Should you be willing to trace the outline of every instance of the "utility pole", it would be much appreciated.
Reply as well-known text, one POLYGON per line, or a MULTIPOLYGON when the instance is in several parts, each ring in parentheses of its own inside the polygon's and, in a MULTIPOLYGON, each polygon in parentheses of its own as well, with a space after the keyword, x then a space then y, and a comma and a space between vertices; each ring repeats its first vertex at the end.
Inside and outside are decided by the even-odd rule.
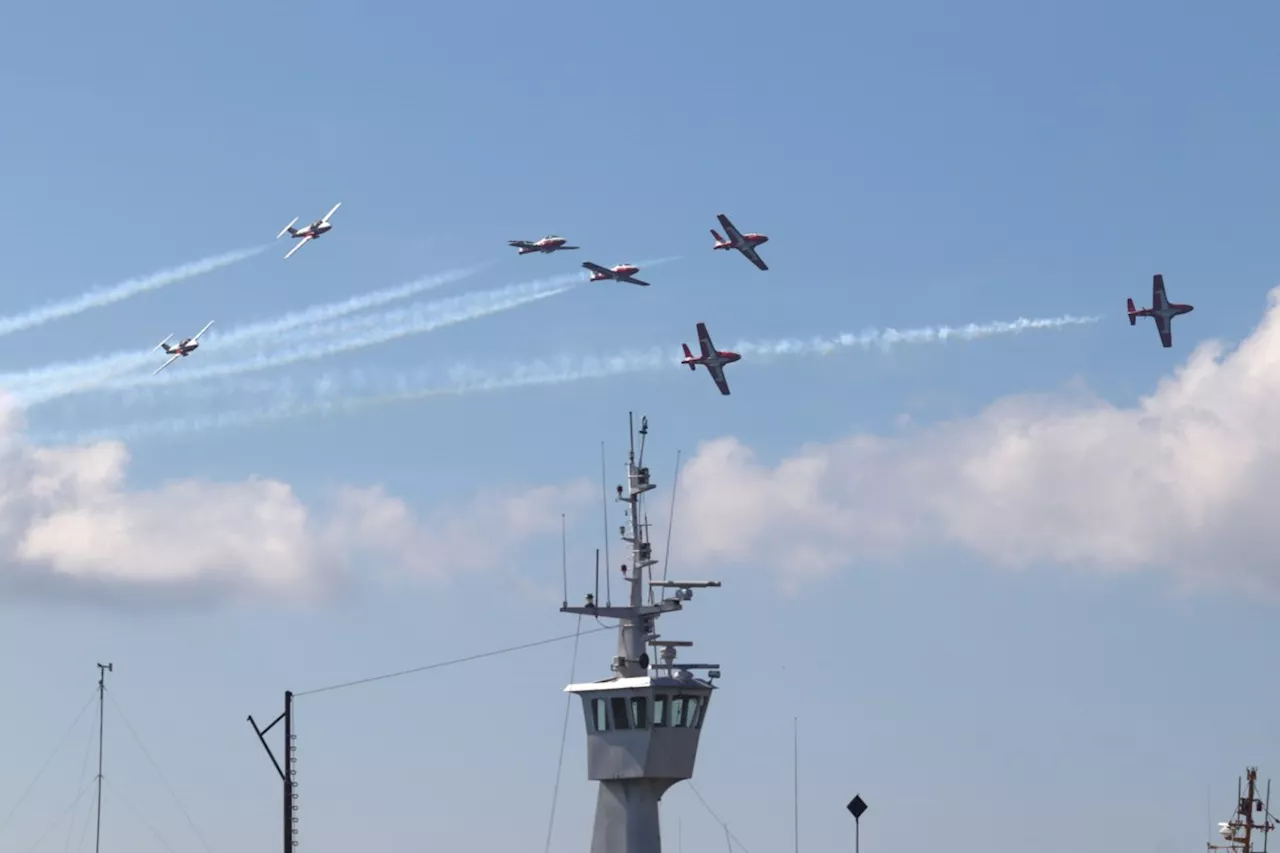
POLYGON ((103 769, 103 747, 105 696, 105 673, 113 670, 113 664, 109 662, 108 664, 97 663, 100 673, 100 677, 98 685, 99 699, 99 739, 97 785, 97 813, 96 822, 95 853, 99 853, 100 848, 103 769))
POLYGON ((275 720, 264 728, 260 728, 251 715, 248 719, 282 780, 283 788, 283 853, 292 853, 297 845, 296 837, 297 807, 294 803, 297 797, 295 790, 295 755, 292 706, 294 695, 290 690, 284 693, 284 710, 275 720), (285 744, 283 767, 264 737, 281 720, 284 724, 284 740, 285 744))

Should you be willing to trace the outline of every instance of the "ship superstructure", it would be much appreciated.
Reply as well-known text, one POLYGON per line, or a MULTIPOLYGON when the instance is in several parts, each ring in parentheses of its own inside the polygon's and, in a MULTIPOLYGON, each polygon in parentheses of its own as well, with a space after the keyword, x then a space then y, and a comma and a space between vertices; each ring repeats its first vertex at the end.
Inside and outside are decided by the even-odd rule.
POLYGON ((564 691, 581 695, 588 743, 588 778, 600 783, 590 853, 661 853, 659 800, 674 784, 692 777, 701 732, 716 678, 720 676, 718 665, 677 660, 678 650, 692 647, 689 641, 663 639, 656 631, 659 616, 681 610, 697 589, 720 587, 719 581, 653 581, 652 568, 660 562, 653 558, 642 496, 655 488, 644 462, 644 445, 648 430, 647 418, 641 418, 639 453, 633 423, 625 489, 618 484, 616 500, 624 505, 626 520, 620 530, 622 539, 630 545, 630 562, 621 566, 627 603, 598 602, 599 590, 587 595, 584 606, 562 605, 561 612, 618 621, 617 649, 608 679, 568 685, 564 691), (649 648, 657 654, 657 662, 650 658, 649 648))
POLYGON ((1266 853, 1269 833, 1275 829, 1274 819, 1269 811, 1270 781, 1267 782, 1265 797, 1259 798, 1257 767, 1248 767, 1243 780, 1238 780, 1236 809, 1230 821, 1218 823, 1218 831, 1224 842, 1207 842, 1207 851, 1222 850, 1237 851, 1241 853, 1266 853))

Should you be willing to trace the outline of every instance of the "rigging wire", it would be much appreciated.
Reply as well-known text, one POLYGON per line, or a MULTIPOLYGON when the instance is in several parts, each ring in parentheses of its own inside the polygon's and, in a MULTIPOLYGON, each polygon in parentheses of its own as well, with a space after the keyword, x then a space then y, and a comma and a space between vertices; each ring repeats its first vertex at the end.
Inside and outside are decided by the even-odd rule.
POLYGON ((154 826, 147 820, 145 816, 123 793, 114 783, 103 778, 114 794, 151 833, 162 846, 171 853, 176 853, 173 847, 159 833, 154 826))
POLYGON ((61 812, 41 835, 34 844, 27 848, 27 853, 29 853, 39 847, 44 841, 63 820, 67 817, 68 813, 72 812, 87 792, 92 788, 91 780, 83 784, 73 801, 61 812))
POLYGON ((77 852, 85 850, 87 839, 87 833, 94 811, 86 808, 80 839, 76 848, 77 852))
POLYGON ((190 814, 178 796, 173 786, 164 774, 159 765, 153 758, 133 726, 112 694, 108 692, 108 697, 134 741, 166 787, 170 796, 186 820, 192 831, 208 853, 212 853, 212 849, 195 823, 190 814))
POLYGON ((728 826, 709 805, 705 799, 693 784, 691 780, 686 780, 686 783, 693 792, 702 805, 713 818, 716 822, 720 824, 729 838, 740 847, 743 853, 749 853, 746 847, 737 836, 732 833, 728 826))
POLYGON ((496 656, 568 640, 612 629, 615 626, 606 626, 504 648, 402 670, 294 693, 295 698, 362 685, 369 683, 422 672, 496 656))
POLYGON ((46 760, 41 768, 5 818, 0 823, 0 833, 5 828, 48 768, 74 730, 86 711, 92 704, 97 695, 96 687, 93 692, 46 760))
MULTIPOLYGON (((91 726, 90 731, 82 761, 81 769, 76 778, 84 778, 87 772, 89 764, 89 760, 97 734, 97 728, 91 726)), ((69 853, 76 823, 74 814, 68 823, 67 838, 64 847, 64 853, 69 853)), ((85 823, 87 828, 88 815, 92 814, 92 810, 86 810, 86 814, 85 823)))
POLYGON ((669 562, 676 498, 680 468, 681 451, 678 449, 677 453, 675 474, 673 480, 669 519, 663 563, 663 572, 662 579, 665 583, 668 578, 669 562))
MULTIPOLYGON (((548 828, 544 853, 550 853, 557 804, 567 739, 567 733, 569 722, 572 702, 575 697, 570 693, 566 698, 566 704, 562 728, 562 735, 561 739, 548 828)), ((573 684, 576 674, 576 664, 579 646, 578 640, 581 634, 581 627, 582 617, 579 613, 571 664, 569 682, 573 684)))

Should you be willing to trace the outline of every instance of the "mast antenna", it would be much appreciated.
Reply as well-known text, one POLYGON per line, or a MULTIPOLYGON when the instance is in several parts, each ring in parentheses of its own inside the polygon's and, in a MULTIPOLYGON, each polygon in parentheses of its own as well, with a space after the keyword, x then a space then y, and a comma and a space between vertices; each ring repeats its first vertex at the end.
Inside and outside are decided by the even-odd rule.
POLYGON ((674 518, 676 495, 678 488, 678 481, 680 469, 681 452, 678 448, 676 459, 676 463, 675 474, 673 478, 672 493, 667 534, 663 564, 663 573, 662 578, 665 582, 668 578, 669 566, 669 559, 674 518))
POLYGON ((562 512, 562 561, 563 599, 563 604, 567 607, 568 598, 567 575, 567 529, 566 516, 562 512))
POLYGON ((1247 767, 1245 780, 1238 779, 1236 809, 1230 821, 1218 823, 1218 831, 1226 843, 1215 844, 1211 842, 1207 844, 1207 850, 1226 850, 1235 853, 1263 853, 1267 848, 1269 833, 1275 829, 1275 824, 1269 810, 1269 780, 1265 800, 1258 797, 1257 767, 1247 767), (1255 851, 1254 843, 1255 832, 1262 835, 1261 851, 1255 851), (1262 813, 1261 821, 1255 820, 1255 813, 1262 813))
MULTIPOLYGON (((605 445, 602 440, 601 445, 602 499, 602 506, 604 541, 606 573, 606 606, 611 606, 611 585, 609 579, 608 567, 612 565, 609 556, 609 531, 607 493, 607 465, 605 453, 605 445)), ((597 602, 598 600, 598 581, 597 583, 597 602)))
POLYGON ((113 670, 113 663, 110 662, 106 664, 97 663, 100 673, 98 685, 99 701, 99 740, 97 786, 97 807, 95 843, 95 853, 100 850, 102 790, 103 776, 103 749, 105 690, 105 673, 113 670))

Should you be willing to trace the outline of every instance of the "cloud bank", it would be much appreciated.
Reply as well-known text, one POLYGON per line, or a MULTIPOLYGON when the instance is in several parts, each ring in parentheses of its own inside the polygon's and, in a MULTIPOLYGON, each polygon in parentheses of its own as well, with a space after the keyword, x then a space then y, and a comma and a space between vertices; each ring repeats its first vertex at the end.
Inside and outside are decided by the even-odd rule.
POLYGON ((1266 314, 1254 332, 1231 353, 1218 343, 1203 344, 1134 406, 1117 406, 1082 390, 999 399, 977 415, 885 436, 855 434, 829 444, 808 446, 775 464, 762 463, 738 438, 724 437, 703 444, 681 472, 680 515, 675 537, 681 560, 736 562, 770 569, 790 579, 821 576, 866 561, 959 549, 999 567, 1018 569, 1049 565, 1110 572, 1163 571, 1183 588, 1210 585, 1280 598, 1280 528, 1276 486, 1280 483, 1280 290, 1270 292, 1266 314))
POLYGON ((128 451, 121 442, 107 441, 77 446, 35 446, 26 439, 20 414, 10 405, 0 411, 0 587, 31 594, 112 601, 136 607, 158 602, 206 605, 233 599, 319 601, 354 577, 437 578, 465 572, 503 570, 532 539, 560 532, 560 513, 580 504, 594 493, 586 482, 524 490, 505 489, 444 512, 420 514, 379 487, 338 488, 317 506, 307 506, 288 483, 258 477, 226 482, 178 480, 150 489, 130 489, 127 483, 128 451))

